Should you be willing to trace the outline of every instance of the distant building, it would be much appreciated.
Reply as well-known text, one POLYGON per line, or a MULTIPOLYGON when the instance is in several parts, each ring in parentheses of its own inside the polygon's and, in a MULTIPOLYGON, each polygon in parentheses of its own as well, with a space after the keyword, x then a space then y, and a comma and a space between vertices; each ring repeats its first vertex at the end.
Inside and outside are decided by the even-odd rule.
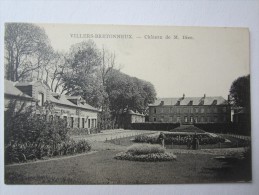
POLYGON ((206 97, 206 94, 202 97, 186 97, 183 93, 183 96, 178 98, 165 98, 157 99, 154 104, 149 105, 149 122, 168 123, 192 124, 197 123, 226 123, 231 122, 231 108, 229 104, 229 101, 220 96, 214 97, 206 97))
POLYGON ((36 114, 41 115, 48 120, 53 120, 54 117, 59 118, 66 119, 68 127, 75 128, 93 128, 97 127, 97 115, 99 111, 95 108, 86 103, 80 96, 69 96, 56 93, 53 93, 47 85, 40 81, 30 82, 25 82, 21 83, 5 80, 5 110, 8 109, 9 102, 12 100, 15 100, 18 107, 25 103, 27 107, 28 106, 34 106, 36 114), (45 104, 51 104, 53 108, 51 109, 45 109, 45 104))
POLYGON ((126 129, 131 128, 131 124, 134 123, 144 123, 145 121, 145 115, 138 112, 136 111, 135 113, 133 110, 129 110, 125 112, 121 115, 120 124, 121 122, 120 127, 122 127, 126 129))

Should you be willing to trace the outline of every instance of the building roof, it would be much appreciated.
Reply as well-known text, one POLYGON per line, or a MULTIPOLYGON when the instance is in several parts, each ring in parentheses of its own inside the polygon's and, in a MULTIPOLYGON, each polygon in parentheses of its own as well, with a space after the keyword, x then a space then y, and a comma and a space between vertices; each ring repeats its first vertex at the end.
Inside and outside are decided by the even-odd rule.
POLYGON ((132 110, 128 110, 127 113, 128 114, 132 115, 145 116, 145 115, 138 112, 137 111, 135 112, 132 110))
POLYGON ((225 105, 227 104, 227 100, 220 96, 215 96, 213 97, 183 97, 165 98, 158 98, 154 103, 149 105, 150 106, 155 106, 162 105, 161 101, 162 103, 163 101, 163 105, 225 105))
MULTIPOLYGON (((77 99, 81 97, 79 96, 69 96, 51 92, 50 98, 49 101, 59 104, 76 108, 81 108, 94 111, 98 111, 98 109, 93 107, 86 103, 82 104, 83 103, 80 103, 77 105, 71 102, 70 100, 77 99), (56 98, 57 97, 59 98, 56 98)), ((39 81, 28 82, 22 83, 13 82, 8 80, 5 80, 5 94, 9 95, 18 96, 26 98, 33 99, 31 96, 25 94, 20 90, 16 87, 19 86, 24 86, 33 85, 39 81)), ((44 84, 46 83, 41 83, 44 84)))
POLYGON ((14 86, 18 83, 7 80, 4 80, 4 94, 7 95, 15 96, 23 98, 32 99, 33 99, 33 98, 27 95, 20 90, 16 87, 14 86))
MULTIPOLYGON (((52 94, 50 97, 50 101, 54 103, 65 105, 68 105, 69 106, 81 108, 89 110, 97 111, 99 110, 95 108, 86 103, 77 105, 68 100, 69 99, 75 99, 73 98, 69 98, 67 97, 72 97, 74 96, 61 95, 63 94, 59 95, 59 98, 52 97, 54 96, 52 94)), ((77 95, 76 97, 78 97, 77 95)))

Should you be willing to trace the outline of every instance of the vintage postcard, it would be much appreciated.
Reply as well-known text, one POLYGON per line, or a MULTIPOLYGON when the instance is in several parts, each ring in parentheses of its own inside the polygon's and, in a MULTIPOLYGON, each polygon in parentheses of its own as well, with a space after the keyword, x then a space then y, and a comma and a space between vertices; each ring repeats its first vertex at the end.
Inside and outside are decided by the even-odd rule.
POLYGON ((4 63, 5 67, 4 80, 4 141, 5 163, 5 184, 167 184, 252 182, 251 149, 250 79, 249 56, 249 30, 245 28, 145 26, 96 25, 25 23, 6 23, 4 39, 4 63))

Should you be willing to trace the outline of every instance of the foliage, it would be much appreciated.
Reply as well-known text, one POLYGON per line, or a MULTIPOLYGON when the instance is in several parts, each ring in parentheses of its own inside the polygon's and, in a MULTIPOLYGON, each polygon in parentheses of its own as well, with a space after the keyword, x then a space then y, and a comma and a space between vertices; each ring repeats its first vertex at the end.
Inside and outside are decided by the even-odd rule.
POLYGON ((149 143, 153 144, 157 143, 157 137, 145 135, 137 135, 136 137, 135 135, 134 142, 141 143, 149 143))
POLYGON ((176 156, 170 153, 155 153, 139 155, 133 155, 132 153, 126 152, 127 153, 122 152, 120 153, 118 153, 115 157, 115 159, 122 160, 138 161, 147 162, 165 161, 171 161, 176 159, 176 156))
POLYGON ((233 105, 237 107, 244 107, 248 109, 250 109, 250 75, 248 75, 246 76, 240 77, 235 80, 232 84, 229 93, 230 91, 230 97, 233 105))
POLYGON ((201 124, 203 123, 197 124, 198 123, 194 124, 194 126, 204 130, 207 132, 220 133, 226 133, 233 132, 233 123, 209 123, 201 124))
POLYGON ((115 158, 116 159, 123 160, 142 161, 147 161, 151 162, 158 161, 170 161, 176 159, 176 156, 172 154, 168 153, 165 153, 165 149, 159 145, 143 144, 134 144, 128 148, 126 152, 122 152, 116 155, 115 158))
POLYGON ((15 106, 16 102, 10 102, 9 109, 5 113, 5 163, 19 162, 23 162, 28 160, 37 159, 41 159, 44 157, 49 157, 58 155, 62 155, 78 153, 82 152, 89 151, 91 146, 85 141, 76 142, 68 138, 68 129, 65 124, 67 124, 61 119, 56 119, 52 121, 49 121, 42 117, 35 115, 30 107, 23 111, 17 111, 15 106))
POLYGON ((63 92, 69 95, 81 96, 86 102, 95 107, 100 108, 103 100, 106 96, 104 88, 102 84, 102 81, 100 77, 99 70, 101 62, 101 54, 95 43, 92 40, 81 42, 71 46, 70 51, 66 58, 66 62, 68 69, 62 76, 63 82, 63 88, 62 92, 63 92))
MULTIPOLYGON (((170 133, 165 133, 166 138, 165 139, 165 144, 170 145, 172 144, 177 145, 186 145, 192 141, 193 139, 194 134, 187 134, 189 133, 184 134, 170 133)), ((220 143, 224 143, 225 141, 225 139, 221 137, 213 137, 206 134, 197 134, 197 137, 200 145, 208 145, 220 143)), ((145 143, 158 144, 161 142, 158 138, 158 136, 139 135, 135 137, 134 142, 141 143, 145 143)))
POLYGON ((119 118, 120 115, 127 110, 136 110, 141 113, 146 113, 148 105, 149 104, 154 102, 156 95, 154 87, 151 83, 138 79, 134 77, 131 77, 117 70, 112 70, 107 79, 106 89, 109 99, 110 105, 110 109, 117 125, 120 123, 119 118))
POLYGON ((153 85, 150 83, 146 81, 138 79, 135 77, 131 77, 117 70, 113 70, 109 75, 108 79, 107 80, 107 91, 111 105, 112 109, 115 111, 123 110, 128 109, 137 110, 141 112, 145 111, 149 103, 153 103, 155 99, 156 93, 153 85))
POLYGON ((156 153, 165 153, 165 149, 159 145, 143 144, 135 144, 131 146, 127 149, 127 152, 131 153, 133 155, 151 154, 156 153))
POLYGON ((5 66, 6 70, 5 74, 5 78, 9 80, 14 81, 26 80, 30 79, 32 74, 39 69, 49 63, 50 57, 52 54, 53 50, 48 39, 48 38, 43 29, 35 25, 26 23, 7 23, 5 26, 5 66))
POLYGON ((131 129, 142 130, 155 130, 159 131, 163 130, 167 130, 167 131, 175 128, 180 126, 180 124, 178 123, 156 123, 146 122, 144 123, 132 123, 131 125, 131 129))

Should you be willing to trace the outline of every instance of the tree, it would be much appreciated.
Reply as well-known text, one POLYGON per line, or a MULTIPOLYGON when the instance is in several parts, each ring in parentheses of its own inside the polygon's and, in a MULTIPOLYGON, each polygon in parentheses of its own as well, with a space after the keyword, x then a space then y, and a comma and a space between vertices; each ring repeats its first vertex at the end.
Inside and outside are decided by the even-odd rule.
POLYGON ((5 74, 5 78, 12 81, 28 80, 32 78, 33 72, 37 70, 42 66, 49 62, 49 56, 52 52, 52 48, 49 42, 48 38, 43 29, 35 25, 26 23, 7 23, 5 26, 5 70, 6 70, 5 74))
POLYGON ((100 66, 101 62, 101 57, 100 52, 93 41, 91 40, 78 43, 72 46, 68 55, 66 59, 67 69, 62 75, 63 85, 62 93, 69 95, 79 95, 83 97, 88 103, 95 107, 100 108, 103 96, 104 91, 101 79, 99 78, 99 74, 98 70, 100 66))
POLYGON ((121 72, 118 70, 111 71, 107 80, 107 85, 106 89, 109 97, 110 105, 110 109, 113 115, 116 124, 118 124, 119 116, 124 112, 128 110, 132 110, 137 111, 141 113, 145 113, 147 109, 149 103, 153 103, 156 97, 156 93, 154 87, 151 83, 139 79, 135 77, 131 77, 121 72))
POLYGON ((250 75, 246 75, 248 76, 243 76, 236 79, 232 84, 230 90, 230 95, 231 103, 236 107, 244 107, 248 110, 250 110, 250 75))

